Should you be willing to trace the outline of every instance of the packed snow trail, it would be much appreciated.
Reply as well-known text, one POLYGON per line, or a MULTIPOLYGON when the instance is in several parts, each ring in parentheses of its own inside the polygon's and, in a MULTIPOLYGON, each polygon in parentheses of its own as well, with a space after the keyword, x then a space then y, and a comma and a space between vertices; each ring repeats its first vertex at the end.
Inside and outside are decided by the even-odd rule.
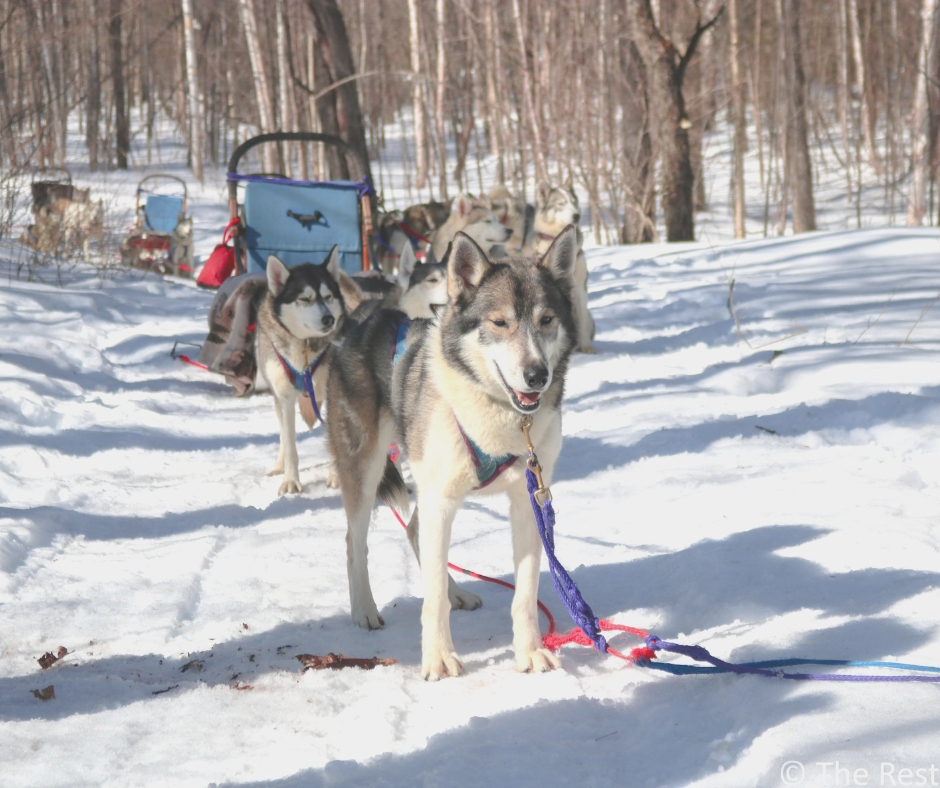
MULTIPOLYGON (((343 511, 338 494, 326 488, 327 458, 319 430, 300 437, 302 495, 277 498, 278 479, 265 476, 277 454, 277 422, 267 395, 233 399, 219 379, 169 358, 173 341, 201 342, 211 293, 139 273, 105 280, 78 272, 62 287, 17 281, 4 269, 0 294, 0 656, 0 766, 3 786, 252 785, 491 785, 706 786, 779 785, 787 762, 801 762, 805 786, 835 786, 832 765, 867 770, 874 785, 887 768, 929 769, 936 760, 937 689, 923 686, 804 686, 751 677, 672 677, 628 667, 583 648, 565 648, 562 671, 522 676, 513 671, 508 591, 462 578, 485 602, 481 611, 453 614, 454 637, 468 674, 432 685, 419 680, 420 574, 400 528, 388 512, 377 508, 370 539, 373 586, 386 627, 370 634, 353 626, 348 613, 343 511), (372 671, 301 671, 296 654, 330 652, 400 660, 372 671), (61 645, 70 653, 44 672, 35 660, 61 645), (50 685, 56 698, 42 701, 30 692, 50 685)), ((738 662, 788 656, 940 663, 940 570, 937 513, 940 508, 940 320, 939 231, 920 229, 821 234, 723 246, 610 248, 591 251, 591 305, 598 324, 597 357, 576 356, 569 373, 561 460, 554 481, 558 554, 599 616, 647 629, 738 662)), ((512 579, 506 506, 499 498, 472 498, 455 523, 451 560, 480 572, 512 579)), ((543 572, 541 595, 561 624, 566 616, 543 572)))

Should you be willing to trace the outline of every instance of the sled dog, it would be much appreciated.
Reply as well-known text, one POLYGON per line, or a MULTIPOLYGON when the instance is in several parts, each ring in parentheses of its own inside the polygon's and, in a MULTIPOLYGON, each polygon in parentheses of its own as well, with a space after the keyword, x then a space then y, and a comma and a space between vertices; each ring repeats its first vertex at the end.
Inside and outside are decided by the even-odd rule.
POLYGON ((474 240, 461 232, 455 236, 447 264, 447 305, 436 319, 409 322, 401 310, 378 309, 361 321, 354 314, 331 366, 327 388, 329 450, 338 474, 348 524, 347 550, 351 611, 355 623, 370 630, 384 625, 369 585, 366 535, 377 493, 402 512, 409 508, 408 492, 387 451, 393 440, 410 463, 418 501, 407 533, 421 567, 424 590, 422 621, 422 675, 432 681, 464 670, 451 639, 449 616, 453 608, 473 609, 482 605, 479 597, 457 586, 446 570, 452 523, 463 499, 472 492, 505 493, 509 496, 516 589, 512 607, 514 651, 518 670, 545 671, 560 665, 555 655, 542 647, 537 618, 537 594, 541 545, 527 491, 523 418, 531 419, 531 436, 547 478, 551 478, 561 446, 561 407, 566 369, 577 339, 571 301, 577 244, 576 229, 568 226, 539 260, 512 258, 492 262, 474 240))
POLYGON ((494 212, 501 223, 511 229, 512 233, 509 239, 505 244, 505 253, 509 256, 520 256, 531 257, 534 253, 534 206, 527 204, 525 200, 512 194, 505 185, 501 184, 496 186, 487 193, 487 197, 494 212))
POLYGON ((347 314, 347 300, 355 300, 355 283, 339 269, 338 247, 334 246, 323 264, 306 263, 290 268, 274 255, 269 256, 267 262, 267 292, 258 311, 255 353, 259 371, 272 393, 280 428, 280 441, 277 461, 268 475, 284 474, 277 495, 301 492, 296 441, 295 416, 298 402, 305 422, 312 427, 325 398, 331 342, 341 330, 347 314), (305 391, 304 372, 308 366, 313 370, 312 383, 316 401, 316 411, 305 391))
MULTIPOLYGON (((554 186, 542 180, 537 186, 535 215, 534 219, 535 241, 535 254, 543 254, 561 230, 571 223, 577 226, 581 214, 578 199, 569 182, 564 186, 554 186)), ((574 272, 575 287, 572 296, 577 327, 577 344, 579 352, 592 354, 596 352, 593 343, 595 332, 595 324, 588 307, 587 290, 588 270, 582 247, 583 238, 578 230, 578 249, 574 272)))
POLYGON ((432 262, 444 262, 447 249, 457 232, 462 232, 472 238, 488 255, 495 245, 505 243, 511 236, 512 230, 500 223, 499 219, 491 209, 487 200, 476 200, 461 192, 454 200, 450 216, 434 233, 431 248, 432 262))
POLYGON ((419 263, 409 243, 402 251, 399 261, 398 284, 403 294, 400 300, 400 308, 410 318, 432 319, 447 304, 447 271, 444 265, 437 263, 419 263))

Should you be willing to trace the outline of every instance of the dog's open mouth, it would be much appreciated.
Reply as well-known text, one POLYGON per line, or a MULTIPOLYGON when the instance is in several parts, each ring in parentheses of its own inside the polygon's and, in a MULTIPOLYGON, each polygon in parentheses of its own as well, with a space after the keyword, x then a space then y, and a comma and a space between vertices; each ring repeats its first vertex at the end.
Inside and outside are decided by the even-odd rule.
POLYGON ((524 413, 531 413, 537 410, 540 405, 540 399, 542 392, 534 391, 530 391, 526 392, 514 389, 508 383, 497 365, 497 371, 504 386, 510 394, 511 402, 516 409, 524 413))

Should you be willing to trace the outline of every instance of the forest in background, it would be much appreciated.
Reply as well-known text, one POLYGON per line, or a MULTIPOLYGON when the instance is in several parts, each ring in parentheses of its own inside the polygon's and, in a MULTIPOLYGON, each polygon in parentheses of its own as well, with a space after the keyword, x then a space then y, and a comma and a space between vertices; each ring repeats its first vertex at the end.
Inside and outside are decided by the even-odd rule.
MULTIPOLYGON (((473 192, 470 157, 490 156, 501 181, 531 199, 534 180, 573 181, 586 196, 597 239, 628 242, 658 240, 656 211, 662 211, 669 241, 694 237, 694 212, 706 206, 703 137, 718 126, 731 129, 736 233, 744 235, 744 211, 763 210, 765 234, 815 229, 813 184, 822 169, 843 172, 847 196, 860 203, 862 188, 881 187, 889 213, 900 195, 908 211, 888 219, 898 224, 940 223, 935 192, 939 172, 940 62, 937 45, 937 0, 581 0, 0 0, 0 153, 4 173, 69 163, 69 134, 79 133, 91 171, 148 165, 159 124, 169 122, 188 143, 190 167, 201 180, 204 168, 224 166, 235 145, 258 132, 307 129, 339 135, 380 164, 391 154, 386 138, 392 129, 409 143, 393 146, 417 199, 453 198, 453 183, 473 192), (742 173, 745 152, 759 160, 760 186, 747 193, 742 173)), ((300 178, 362 176, 323 153, 288 146, 270 154, 258 167, 300 178)))

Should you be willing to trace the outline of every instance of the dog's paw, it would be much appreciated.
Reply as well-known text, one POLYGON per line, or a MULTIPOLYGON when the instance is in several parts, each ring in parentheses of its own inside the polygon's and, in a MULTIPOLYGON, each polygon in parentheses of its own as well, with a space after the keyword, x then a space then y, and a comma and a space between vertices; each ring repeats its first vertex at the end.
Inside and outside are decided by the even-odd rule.
POLYGON ((452 583, 448 593, 451 609, 474 610, 482 607, 483 601, 481 597, 460 587, 454 583, 452 583))
POLYGON ((326 480, 326 486, 331 489, 339 489, 340 485, 338 475, 335 470, 331 467, 326 480))
POLYGON ((369 610, 353 611, 352 617, 355 623, 362 628, 370 631, 379 629, 384 627, 384 620, 374 606, 369 610))
POLYGON ((546 672, 561 667, 561 663, 558 657, 548 649, 542 648, 532 649, 518 652, 516 656, 516 664, 518 672, 546 672))
POLYGON ((578 350, 582 353, 587 354, 596 354, 597 352, 593 345, 594 344, 585 344, 579 346, 578 350))
POLYGON ((281 484, 278 490, 278 495, 282 496, 286 494, 298 493, 302 493, 302 486, 298 480, 292 479, 288 479, 281 484))
POLYGON ((456 677, 464 672, 464 665, 454 651, 441 649, 432 649, 430 653, 424 654, 422 660, 422 677, 428 681, 437 681, 446 676, 456 677))

